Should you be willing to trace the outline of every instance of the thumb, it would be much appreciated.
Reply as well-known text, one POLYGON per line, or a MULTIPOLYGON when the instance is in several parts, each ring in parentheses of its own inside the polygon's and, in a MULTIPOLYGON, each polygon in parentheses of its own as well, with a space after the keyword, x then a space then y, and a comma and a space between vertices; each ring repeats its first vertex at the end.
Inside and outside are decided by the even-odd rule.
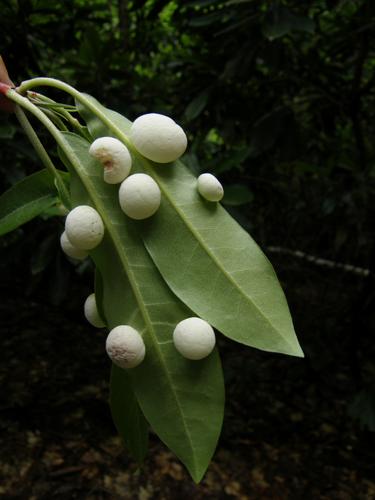
MULTIPOLYGON (((5 64, 1 56, 0 57, 0 82, 13 87, 15 85, 14 84, 9 77, 5 64)), ((2 110, 8 112, 12 112, 14 109, 14 104, 10 101, 4 96, 0 94, 0 111, 2 110)))

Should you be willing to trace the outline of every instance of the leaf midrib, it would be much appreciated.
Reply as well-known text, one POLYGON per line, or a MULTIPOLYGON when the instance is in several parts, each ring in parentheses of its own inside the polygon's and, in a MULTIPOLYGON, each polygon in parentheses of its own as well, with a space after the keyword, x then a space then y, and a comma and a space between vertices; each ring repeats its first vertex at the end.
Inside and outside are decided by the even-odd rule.
MULTIPOLYGON (((120 234, 119 236, 115 228, 116 224, 112 223, 111 218, 107 216, 104 204, 100 195, 96 196, 96 191, 94 183, 90 180, 91 178, 83 168, 83 175, 80 175, 81 182, 83 183, 90 197, 98 208, 101 207, 100 213, 103 219, 104 223, 113 242, 115 248, 124 267, 139 308, 144 319, 146 325, 150 333, 158 355, 171 388, 171 393, 173 394, 177 408, 181 416, 184 428, 189 441, 191 450, 195 450, 193 444, 182 409, 179 403, 177 395, 173 385, 171 376, 169 372, 154 331, 152 322, 145 305, 140 291, 130 265, 127 260, 126 254, 123 250, 120 234)), ((69 144, 68 146, 71 152, 70 156, 75 158, 75 166, 77 173, 81 173, 80 161, 75 154, 69 144)), ((198 470, 195 456, 192 452, 192 458, 196 472, 198 470)))
POLYGON ((258 313, 270 326, 272 330, 282 337, 287 344, 295 351, 295 348, 279 329, 278 330, 266 315, 263 312, 256 302, 247 295, 243 288, 239 286, 231 275, 226 271, 199 234, 190 223, 183 214, 183 212, 174 202, 163 182, 153 168, 149 160, 140 155, 131 142, 126 134, 122 132, 120 128, 105 116, 105 120, 102 120, 126 145, 138 159, 145 169, 151 176, 159 181, 159 185, 163 193, 169 202, 179 215, 194 237, 198 240, 202 247, 220 270, 245 299, 248 302, 256 309, 258 313))

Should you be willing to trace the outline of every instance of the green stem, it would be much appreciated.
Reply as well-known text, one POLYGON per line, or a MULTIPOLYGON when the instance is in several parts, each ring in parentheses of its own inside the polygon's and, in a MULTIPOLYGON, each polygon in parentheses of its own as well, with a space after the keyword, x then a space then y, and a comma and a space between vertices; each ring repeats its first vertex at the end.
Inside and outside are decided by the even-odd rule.
MULTIPOLYGON (((82 136, 82 126, 80 122, 70 114, 72 113, 63 107, 57 107, 58 112, 62 115, 77 132, 82 136)), ((43 101, 50 104, 59 104, 53 100, 42 94, 34 92, 31 92, 31 99, 39 99, 39 102, 36 103, 43 107, 43 101)), ((77 110, 73 105, 70 109, 77 110)))
POLYGON ((40 106, 40 110, 41 108, 42 110, 60 130, 64 131, 68 131, 68 129, 65 125, 62 120, 57 114, 50 110, 45 108, 42 106, 40 106))
POLYGON ((62 199, 63 204, 68 208, 70 208, 70 195, 58 171, 55 167, 53 163, 26 116, 21 107, 29 111, 41 121, 46 127, 58 143, 60 143, 60 132, 49 118, 40 110, 26 99, 20 95, 13 89, 9 89, 6 95, 11 100, 17 104, 15 112, 19 121, 35 150, 48 170, 55 179, 56 181, 56 185, 62 199))
POLYGON ((85 95, 78 91, 73 87, 57 79, 40 77, 22 82, 17 91, 22 94, 24 94, 31 89, 40 86, 48 86, 56 88, 69 94, 97 116, 100 120, 116 134, 126 145, 129 149, 133 150, 134 148, 128 138, 119 127, 118 127, 110 120, 107 117, 98 107, 85 97, 85 95))
POLYGON ((23 110, 22 110, 18 104, 15 108, 15 113, 18 120, 23 129, 45 167, 51 173, 54 178, 55 174, 55 167, 47 152, 42 144, 23 110))

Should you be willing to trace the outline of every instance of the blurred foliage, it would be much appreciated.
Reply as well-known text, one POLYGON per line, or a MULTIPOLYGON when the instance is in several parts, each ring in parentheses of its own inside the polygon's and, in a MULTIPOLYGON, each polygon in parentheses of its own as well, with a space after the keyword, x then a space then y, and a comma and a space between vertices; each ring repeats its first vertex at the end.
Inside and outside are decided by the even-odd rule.
MULTIPOLYGON (((353 356, 373 326, 375 249, 374 238, 374 213, 375 107, 375 3, 368 0, 314 0, 302 2, 295 0, 196 0, 192 1, 68 0, 61 2, 42 0, 3 0, 0 19, 1 52, 14 82, 37 76, 49 76, 62 79, 95 96, 132 119, 145 112, 155 111, 170 114, 186 128, 191 141, 185 161, 195 173, 210 171, 219 176, 227 191, 226 200, 231 211, 262 245, 276 245, 371 269, 372 273, 353 294, 353 309, 345 312, 345 320, 354 330, 353 356)), ((0 119, 0 153, 1 189, 40 167, 14 119, 3 115, 0 119)), ((49 139, 43 131, 41 139, 48 144, 49 139)))
MULTIPOLYGON (((246 202, 262 221, 278 219, 259 235, 262 240, 296 246, 362 265, 368 265, 372 215, 367 210, 370 198, 374 193, 374 148, 371 139, 374 133, 374 48, 371 43, 375 19, 375 5, 368 1, 280 1, 258 2, 254 0, 148 1, 71 0, 53 3, 40 0, 4 1, 0 23, 1 49, 15 82, 35 76, 46 75, 63 79, 96 96, 133 119, 141 113, 152 110, 171 114, 187 128, 191 141, 187 161, 196 172, 208 170, 220 176, 225 184, 246 184, 248 192, 232 188, 230 199, 238 193, 238 203, 246 202), (306 223, 317 225, 318 229, 306 234, 306 223)), ((13 156, 15 146, 22 159, 18 173, 6 171, 6 182, 10 183, 25 173, 25 161, 31 149, 20 141, 14 123, 6 124, 2 118, 0 129, 1 148, 13 156)))

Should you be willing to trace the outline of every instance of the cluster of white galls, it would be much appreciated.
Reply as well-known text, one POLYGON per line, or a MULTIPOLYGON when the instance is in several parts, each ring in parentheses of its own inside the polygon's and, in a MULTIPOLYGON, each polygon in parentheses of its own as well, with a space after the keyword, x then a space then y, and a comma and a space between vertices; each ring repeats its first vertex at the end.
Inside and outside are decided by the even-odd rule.
MULTIPOLYGON (((152 177, 143 173, 130 174, 132 166, 132 157, 127 147, 118 139, 111 137, 100 137, 90 145, 89 154, 100 162, 104 168, 103 179, 108 184, 120 184, 118 196, 121 209, 130 218, 140 220, 150 217, 158 210, 161 200, 160 188, 152 177)), ((138 117, 131 126, 129 138, 135 149, 146 158, 157 163, 169 163, 178 159, 186 151, 187 139, 184 130, 169 117, 154 112, 138 117)), ((70 211, 66 219, 64 231, 60 239, 62 249, 71 258, 81 260, 87 257, 88 252, 99 245, 104 235, 104 225, 100 214, 91 206, 81 205, 70 211)), ((199 360, 209 355, 215 346, 215 333, 211 326, 205 321, 197 317, 192 317, 179 322, 173 331, 173 342, 180 354, 190 360, 199 360)), ((113 362, 122 368, 133 368, 143 361, 146 351, 144 342, 140 333, 129 325, 119 325, 110 331, 106 341, 106 351, 113 362)), ((197 189, 201 196, 211 202, 221 201, 224 193, 222 185, 212 174, 204 173, 197 178, 197 189)), ((95 294, 91 294, 85 301, 84 312, 86 319, 94 326, 100 328, 106 326, 97 309, 95 294)))

